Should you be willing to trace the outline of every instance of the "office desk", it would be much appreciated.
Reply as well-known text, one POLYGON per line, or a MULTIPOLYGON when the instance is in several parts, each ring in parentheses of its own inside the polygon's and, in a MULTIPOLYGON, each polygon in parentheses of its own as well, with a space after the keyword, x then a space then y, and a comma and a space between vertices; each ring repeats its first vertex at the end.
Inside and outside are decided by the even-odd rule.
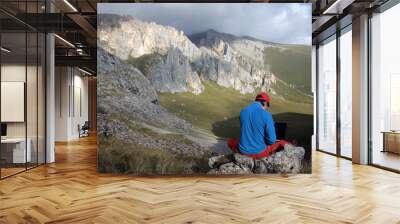
POLYGON ((20 163, 31 162, 31 145, 32 143, 30 138, 28 138, 25 143, 25 138, 7 138, 5 139, 1 139, 2 151, 2 157, 9 163, 20 163), (25 146, 26 142, 28 143, 26 149, 26 153, 25 150, 25 146))

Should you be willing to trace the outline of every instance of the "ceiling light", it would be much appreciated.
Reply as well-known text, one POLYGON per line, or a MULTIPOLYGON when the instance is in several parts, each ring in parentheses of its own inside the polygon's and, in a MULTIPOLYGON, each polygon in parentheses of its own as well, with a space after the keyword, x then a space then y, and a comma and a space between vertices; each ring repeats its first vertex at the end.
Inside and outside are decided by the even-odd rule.
POLYGON ((12 51, 4 47, 1 47, 1 49, 0 47, 1 51, 3 51, 7 53, 10 53, 12 51))
POLYGON ((56 34, 54 34, 55 36, 56 37, 68 45, 73 48, 75 48, 75 45, 74 45, 70 42, 60 36, 56 34))
POLYGON ((336 1, 325 10, 324 10, 323 14, 328 14, 329 12, 330 11, 337 6, 337 5, 340 1, 341 0, 336 0, 336 1))
POLYGON ((67 0, 63 0, 65 4, 67 4, 74 12, 78 12, 78 10, 67 0))
POLYGON ((83 49, 79 48, 77 48, 76 51, 78 55, 84 55, 84 53, 83 49))
POLYGON ((344 9, 346 8, 354 2, 356 0, 337 0, 327 8, 322 14, 326 15, 327 14, 342 14, 344 9))
POLYGON ((78 67, 78 71, 79 70, 84 73, 90 76, 93 75, 91 73, 85 70, 78 67))

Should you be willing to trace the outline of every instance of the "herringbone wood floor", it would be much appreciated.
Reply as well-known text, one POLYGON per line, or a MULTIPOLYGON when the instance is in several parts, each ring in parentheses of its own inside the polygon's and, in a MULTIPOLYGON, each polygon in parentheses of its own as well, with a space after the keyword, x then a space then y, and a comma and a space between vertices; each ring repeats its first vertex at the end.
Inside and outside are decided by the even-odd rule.
POLYGON ((96 173, 96 139, 92 137, 80 141, 57 145, 57 163, 40 167, 10 178, 0 181, 0 223, 179 223, 375 223, 400 223, 400 175, 375 168, 366 166, 353 165, 348 161, 317 152, 313 154, 313 174, 284 177, 278 175, 251 177, 184 177, 140 178, 121 175, 103 174, 96 173))

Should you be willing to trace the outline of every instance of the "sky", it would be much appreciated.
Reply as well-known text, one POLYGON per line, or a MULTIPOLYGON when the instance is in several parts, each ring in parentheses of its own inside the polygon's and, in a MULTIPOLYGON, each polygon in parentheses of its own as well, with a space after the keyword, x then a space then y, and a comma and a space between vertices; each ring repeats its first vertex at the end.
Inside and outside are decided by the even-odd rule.
POLYGON ((187 35, 203 32, 210 29, 239 36, 250 36, 259 39, 278 43, 293 44, 302 44, 311 45, 311 4, 307 3, 240 3, 236 4, 228 3, 98 3, 98 14, 109 13, 123 15, 130 15, 143 21, 154 22, 163 25, 168 25, 182 31, 187 35))

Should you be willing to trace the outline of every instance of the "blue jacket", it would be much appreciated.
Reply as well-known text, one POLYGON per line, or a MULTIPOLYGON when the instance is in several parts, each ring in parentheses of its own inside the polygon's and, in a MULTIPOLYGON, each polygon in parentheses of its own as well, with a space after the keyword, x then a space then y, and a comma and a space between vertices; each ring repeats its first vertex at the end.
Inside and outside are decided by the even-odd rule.
POLYGON ((240 111, 240 116, 241 132, 239 145, 238 146, 240 152, 244 154, 257 154, 263 151, 266 147, 275 143, 276 139, 276 135, 275 131, 274 122, 271 113, 263 109, 261 104, 258 102, 254 102, 240 111))

